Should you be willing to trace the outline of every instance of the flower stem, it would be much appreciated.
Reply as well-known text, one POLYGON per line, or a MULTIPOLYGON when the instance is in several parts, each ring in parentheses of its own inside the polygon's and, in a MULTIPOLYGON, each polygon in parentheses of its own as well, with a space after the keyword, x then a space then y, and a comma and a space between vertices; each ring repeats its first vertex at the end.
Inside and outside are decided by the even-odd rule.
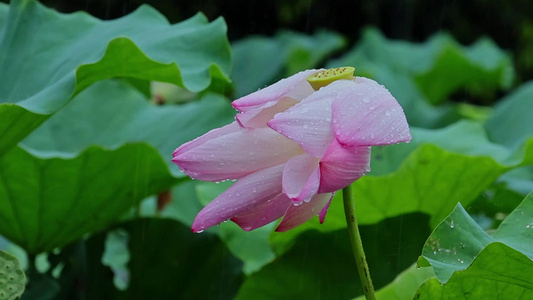
POLYGON ((376 298, 374 289, 365 255, 356 217, 355 212, 355 205, 351 185, 350 185, 343 189, 343 198, 346 220, 352 248, 356 263, 359 275, 366 299, 369 300, 375 300, 376 298))

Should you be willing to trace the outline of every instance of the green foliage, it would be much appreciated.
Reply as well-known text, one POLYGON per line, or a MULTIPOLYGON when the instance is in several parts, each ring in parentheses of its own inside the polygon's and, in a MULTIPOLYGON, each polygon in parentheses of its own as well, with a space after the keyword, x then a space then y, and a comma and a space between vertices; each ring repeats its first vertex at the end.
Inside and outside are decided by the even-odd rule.
POLYGON ((344 47, 345 43, 344 39, 338 34, 330 31, 319 31, 311 36, 289 31, 280 31, 273 38, 269 38, 260 36, 252 36, 236 42, 232 45, 232 49, 234 57, 234 68, 232 73, 232 77, 235 83, 237 97, 243 96, 267 85, 274 82, 276 78, 289 76, 302 70, 320 67, 319 63, 336 51, 344 47))
POLYGON ((242 280, 241 263, 229 253, 223 243, 215 236, 208 234, 197 234, 191 233, 189 228, 173 220, 157 219, 139 219, 119 226, 129 233, 129 246, 131 258, 128 265, 131 274, 129 287, 127 291, 121 293, 119 299, 220 299, 232 299, 242 280))
POLYGON ((16 0, 11 3, 9 12, 2 11, 4 22, 0 36, 0 78, 3 83, 0 87, 0 134, 3 138, 0 144, 0 155, 6 152, 70 100, 74 96, 98 80, 116 77, 132 77, 137 79, 165 81, 182 86, 196 92, 206 89, 214 81, 227 81, 230 67, 230 50, 225 34, 226 28, 222 19, 209 23, 201 13, 188 20, 172 26, 157 12, 147 6, 143 6, 131 15, 112 22, 101 22, 84 13, 64 15, 44 7, 34 0, 24 1, 16 0))
MULTIPOLYGON (((430 268, 418 268, 414 265, 399 274, 390 284, 389 284, 376 292, 376 298, 379 300, 394 300, 413 299, 419 287, 427 280, 435 276, 433 270, 430 268)), ((355 300, 365 300, 364 294, 355 300)))
POLYGON ((159 192, 177 182, 170 175, 167 168, 155 150, 147 144, 127 144, 115 150, 108 150, 95 146, 90 147, 74 158, 37 158, 29 152, 17 147, 0 158, 0 174, 1 178, 0 193, 1 229, 1 234, 33 254, 53 250, 81 237, 85 234, 102 228, 114 221, 136 203, 148 195, 159 192))
POLYGON ((531 126, 531 114, 533 107, 533 82, 528 82, 519 87, 518 89, 505 98, 495 107, 495 111, 485 125, 490 138, 494 141, 512 148, 517 148, 522 145, 526 139, 533 137, 533 126, 531 126))
MULTIPOLYGON (((348 232, 344 229, 324 233, 314 230, 307 231, 295 238, 294 245, 273 262, 247 278, 240 291, 237 299, 248 299, 258 297, 258 299, 293 299, 299 297, 307 299, 343 299, 352 298, 362 293, 362 288, 358 282, 356 268, 349 242, 348 232), (273 289, 273 284, 279 288, 273 289)), ((393 280, 396 275, 406 268, 410 266, 412 259, 416 257, 423 242, 429 231, 429 227, 420 224, 427 224, 428 220, 427 216, 420 214, 408 214, 397 217, 387 219, 376 224, 361 226, 361 233, 374 284, 378 288, 393 280)), ((286 233, 275 233, 275 235, 283 235, 286 233)))

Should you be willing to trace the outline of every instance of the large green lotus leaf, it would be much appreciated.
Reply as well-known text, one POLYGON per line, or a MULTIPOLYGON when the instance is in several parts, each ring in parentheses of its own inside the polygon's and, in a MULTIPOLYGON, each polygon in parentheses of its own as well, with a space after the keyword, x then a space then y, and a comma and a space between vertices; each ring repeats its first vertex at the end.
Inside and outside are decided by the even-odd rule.
POLYGON ((493 242, 501 242, 533 259, 533 194, 530 194, 511 214, 507 216, 494 233, 489 235, 473 220, 459 203, 454 211, 438 225, 425 243, 420 260, 421 265, 431 264, 438 279, 443 283, 447 282, 454 272, 467 268, 474 260, 477 255, 489 244, 493 242))
POLYGON ((213 81, 228 81, 227 77, 230 67, 230 50, 226 35, 226 27, 222 18, 210 23, 200 14, 176 25, 170 25, 163 16, 148 6, 141 6, 137 11, 123 18, 111 21, 100 21, 83 12, 65 15, 44 7, 36 1, 13 0, 0 32, 0 115, 0 134, 3 138, 0 144, 0 154, 4 153, 64 105, 75 95, 96 81, 113 77, 130 77, 142 80, 154 80, 174 83, 195 92, 206 89, 213 81))
POLYGON ((252 36, 232 43, 232 49, 234 56, 234 63, 232 76, 236 89, 236 96, 240 97, 272 83, 281 77, 286 77, 303 70, 317 67, 324 59, 345 46, 345 41, 339 34, 329 31, 319 31, 313 35, 306 35, 290 31, 280 31, 274 37, 252 36))
MULTIPOLYGON (((402 300, 413 299, 417 291, 422 284, 429 279, 435 276, 432 268, 417 268, 415 264, 401 273, 390 283, 376 292, 376 298, 379 300, 402 300)), ((358 297, 354 300, 365 300, 364 294, 363 296, 358 297)))
POLYGON ((157 151, 145 143, 123 145, 115 150, 107 150, 93 145, 78 155, 45 158, 37 151, 29 152, 19 147, 14 148, 0 158, 0 233, 32 254, 53 250, 81 237, 85 234, 102 228, 112 222, 140 200, 151 194, 163 191, 176 183, 176 179, 171 176, 166 165, 157 151))
POLYGON ((234 112, 229 103, 221 96, 214 94, 207 94, 198 101, 180 105, 171 105, 157 106, 150 104, 140 92, 129 85, 119 80, 105 80, 95 84, 79 95, 27 137, 21 144, 27 148, 37 149, 42 152, 53 153, 63 152, 68 153, 77 153, 94 144, 109 148, 115 148, 127 142, 147 142, 158 150, 174 176, 183 176, 176 165, 171 162, 171 155, 175 148, 186 142, 195 138, 213 128, 221 126, 231 122, 234 112))
POLYGON ((521 85, 511 94, 501 100, 496 106, 494 112, 485 125, 490 138, 493 141, 507 146, 512 148, 516 148, 523 144, 525 140, 533 137, 532 115, 533 109, 533 81, 521 85))
MULTIPOLYGON (((236 299, 350 299, 362 294, 362 288, 359 281, 347 230, 343 229, 329 232, 308 231, 297 237, 293 247, 257 272, 249 276, 242 286, 236 299)), ((391 281, 401 272, 410 266, 417 256, 417 246, 422 245, 429 231, 428 216, 421 214, 408 214, 385 220, 377 224, 360 226, 361 234, 375 288, 381 288, 391 281)), ((281 236, 287 233, 274 233, 281 236)))
POLYGON ((9 6, 5 3, 0 3, 0 26, 3 26, 5 21, 7 17, 7 13, 9 9, 9 6))
POLYGON ((119 225, 129 233, 129 245, 130 259, 128 266, 131 275, 128 289, 119 295, 118 299, 232 299, 241 283, 243 278, 241 271, 242 263, 229 252, 219 238, 209 233, 197 234, 191 232, 189 228, 174 220, 164 219, 140 219, 119 225))
POLYGON ((442 284, 437 278, 430 279, 421 286, 414 299, 426 299, 430 300, 453 299, 513 299, 522 300, 533 299, 533 262, 531 258, 521 253, 502 243, 494 242, 484 248, 466 270, 459 271, 453 274, 446 284, 442 284))

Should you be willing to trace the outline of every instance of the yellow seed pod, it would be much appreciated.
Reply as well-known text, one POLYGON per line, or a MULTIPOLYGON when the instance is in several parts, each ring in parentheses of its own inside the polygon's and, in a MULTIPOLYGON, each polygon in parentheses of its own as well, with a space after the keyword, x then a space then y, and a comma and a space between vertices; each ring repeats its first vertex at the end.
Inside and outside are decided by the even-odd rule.
POLYGON ((306 78, 315 91, 323 87, 328 85, 334 81, 344 79, 350 80, 354 78, 353 74, 356 68, 350 67, 341 67, 339 68, 334 68, 321 71, 314 74, 306 78))

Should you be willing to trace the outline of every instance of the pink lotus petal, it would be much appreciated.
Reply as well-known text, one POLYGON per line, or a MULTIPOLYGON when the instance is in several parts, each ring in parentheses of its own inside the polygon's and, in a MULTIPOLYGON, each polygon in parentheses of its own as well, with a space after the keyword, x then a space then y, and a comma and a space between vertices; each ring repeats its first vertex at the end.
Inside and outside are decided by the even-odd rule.
POLYGON ((332 109, 333 127, 338 141, 343 145, 356 146, 365 146, 384 145, 410 141, 411 137, 406 119, 402 108, 386 88, 374 81, 367 78, 357 77, 356 81, 341 80, 335 81, 325 88, 337 91, 337 98, 333 102, 332 109))
POLYGON ((320 212, 319 215, 319 220, 320 224, 323 224, 324 221, 328 210, 331 203, 331 201, 335 193, 332 193, 331 197, 328 202, 320 212))
POLYGON ((247 129, 241 128, 233 122, 234 125, 224 127, 219 130, 228 134, 218 134, 218 132, 208 132, 207 137, 203 136, 177 149, 174 153, 172 161, 178 165, 181 170, 193 178, 208 181, 217 181, 240 178, 258 170, 283 163, 292 157, 304 152, 297 144, 269 128, 247 129))
POLYGON ((241 214, 246 214, 253 210, 258 206, 268 201, 277 197, 281 192, 281 187, 282 175, 284 164, 280 164, 251 174, 239 180, 222 193, 199 212, 194 221, 192 227, 192 232, 200 232, 209 227, 214 226, 222 222, 241 214))
POLYGON ((333 193, 317 194, 312 198, 310 202, 302 202, 299 206, 294 205, 289 207, 282 220, 276 229, 276 231, 281 232, 289 230, 302 224, 321 212, 326 205, 330 202, 333 195, 333 193))
POLYGON ((206 142, 224 135, 240 131, 239 124, 238 126, 237 122, 234 122, 222 127, 214 129, 197 138, 182 145, 176 149, 173 153, 174 157, 186 152, 205 143, 206 142))
POLYGON ((276 101, 292 91, 291 95, 297 99, 303 95, 307 94, 307 95, 311 94, 313 90, 306 80, 307 77, 321 70, 306 70, 279 81, 258 91, 233 101, 232 106, 238 110, 243 112, 251 110, 271 101, 276 101), (298 86, 298 89, 294 89, 298 86))
POLYGON ((235 117, 240 126, 250 128, 259 128, 267 126, 267 122, 273 118, 276 113, 283 112, 294 105, 299 102, 292 98, 287 97, 283 97, 278 101, 274 101, 268 102, 257 108, 249 111, 237 114, 235 117))
POLYGON ((317 192, 320 184, 320 178, 319 159, 307 154, 303 154, 294 157, 289 160, 286 165, 283 172, 283 182, 282 180, 283 191, 287 196, 295 202, 309 201, 317 192))
POLYGON ((292 202, 285 194, 281 193, 272 199, 266 201, 245 212, 234 217, 231 220, 240 226, 244 231, 250 231, 270 223, 282 217, 289 207, 289 206, 293 205, 292 202))
POLYGON ((283 112, 276 114, 272 120, 267 123, 273 129, 296 142, 308 153, 317 157, 321 157, 326 151, 328 146, 335 136, 331 122, 332 118, 331 105, 336 95, 335 91, 322 88, 296 105, 283 112))
POLYGON ((341 145, 335 140, 321 160, 320 164, 321 178, 320 186, 318 193, 334 192, 343 188, 349 185, 359 178, 366 174, 370 169, 370 159, 371 147, 366 146, 356 147, 349 147, 341 145))

